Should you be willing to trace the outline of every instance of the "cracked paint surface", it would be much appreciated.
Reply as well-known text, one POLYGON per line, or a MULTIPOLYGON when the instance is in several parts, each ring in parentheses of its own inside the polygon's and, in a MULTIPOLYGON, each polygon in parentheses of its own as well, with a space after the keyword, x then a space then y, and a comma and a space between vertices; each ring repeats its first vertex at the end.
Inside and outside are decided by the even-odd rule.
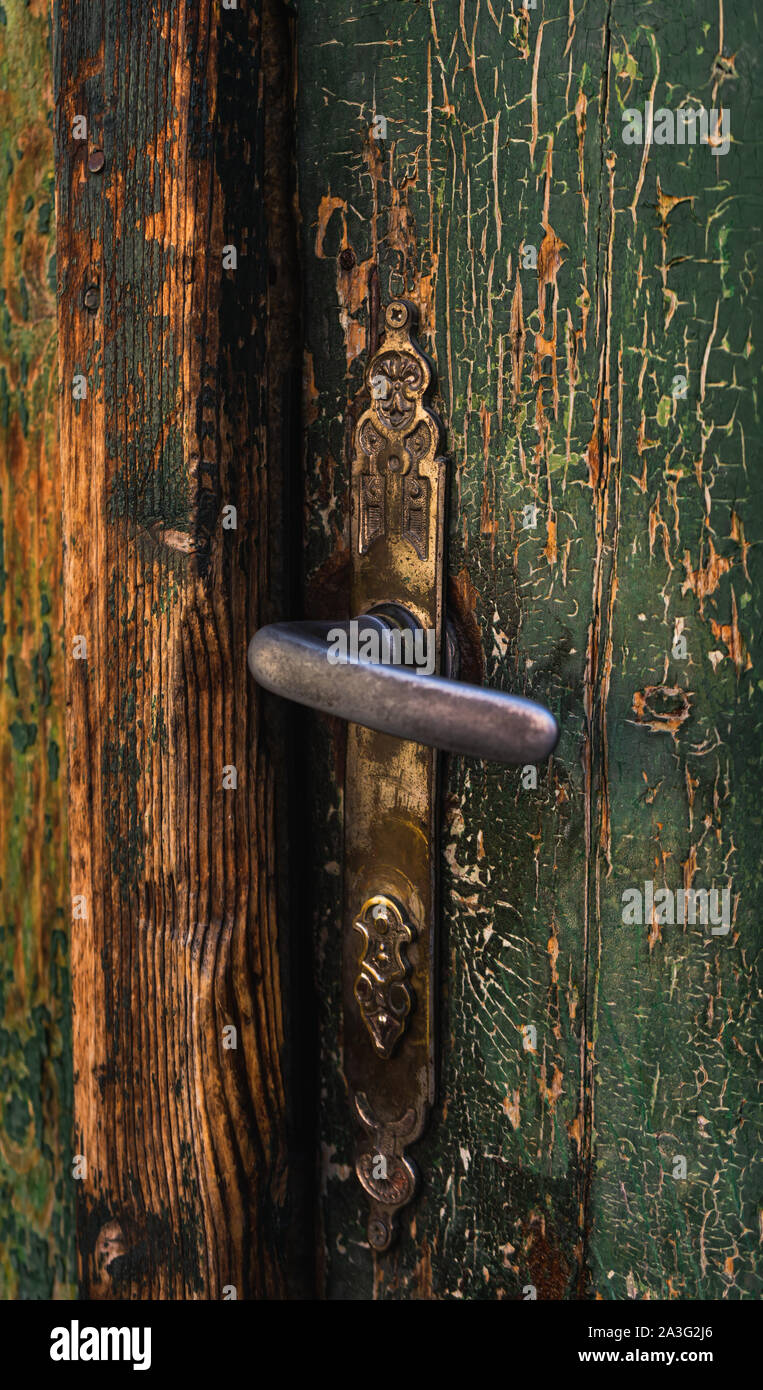
POLYGON ((751 31, 757 21, 701 0, 688 16, 669 4, 592 3, 524 10, 496 0, 402 0, 396 4, 304 0, 300 6, 299 201, 305 257, 307 448, 305 478, 307 605, 315 615, 335 616, 346 594, 348 439, 381 301, 405 293, 420 306, 423 343, 439 368, 439 410, 449 425, 451 599, 479 635, 484 681, 547 702, 563 727, 558 753, 526 789, 520 770, 449 760, 442 837, 442 1067, 440 1103, 416 1155, 426 1180, 393 1252, 376 1258, 365 1243, 363 1202, 352 1176, 352 1134, 341 1077, 338 922, 341 916, 341 729, 314 724, 315 872, 322 886, 316 926, 322 1043, 323 1271, 329 1297, 520 1298, 529 1283, 541 1298, 738 1298, 755 1296, 754 973, 761 810, 749 764, 762 739, 759 665, 761 496, 755 375, 757 130, 762 115, 751 31), (621 924, 621 893, 650 879, 659 887, 732 887, 733 929, 723 937, 697 925, 621 924), (724 157, 705 146, 624 145, 621 111, 647 103, 730 108, 732 145, 724 157), (686 1157, 686 1179, 674 1179, 675 1156, 686 1157), (378 115, 387 121, 386 139, 373 135, 378 115))

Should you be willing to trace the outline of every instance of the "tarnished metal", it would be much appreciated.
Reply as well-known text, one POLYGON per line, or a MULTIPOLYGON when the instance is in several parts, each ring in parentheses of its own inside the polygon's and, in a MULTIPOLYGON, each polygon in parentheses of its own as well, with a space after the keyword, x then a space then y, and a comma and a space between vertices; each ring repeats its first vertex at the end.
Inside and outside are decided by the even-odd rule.
POLYGON ((287 623, 262 627, 249 644, 249 665, 258 682, 277 693, 348 720, 345 796, 343 966, 343 1060, 353 1110, 361 1128, 355 1171, 369 1201, 368 1241, 377 1252, 388 1249, 398 1214, 414 1195, 417 1171, 407 1150, 422 1134, 435 1092, 436 748, 511 763, 539 762, 552 752, 560 731, 551 713, 531 701, 440 676, 441 649, 450 673, 457 664, 452 642, 446 639, 442 607, 446 461, 438 452, 442 427, 425 400, 432 383, 432 367, 412 338, 414 308, 400 299, 387 306, 385 338, 365 370, 371 404, 357 422, 354 438, 351 507, 353 621, 349 623, 287 623))
MULTIPOLYGON (((436 755, 432 747, 353 723, 349 725, 345 779, 344 1070, 363 1132, 355 1170, 370 1202, 368 1241, 378 1252, 387 1248, 393 1238, 397 1214, 414 1194, 416 1174, 408 1149, 422 1134, 435 1089, 435 957, 436 755), (360 961, 355 923, 367 902, 381 896, 397 904, 410 933, 407 977, 412 1003, 405 1030, 390 1056, 378 1053, 354 989, 360 961)), ((433 637, 435 674, 428 677, 398 670, 396 674, 430 693, 439 670, 443 623, 443 562, 446 462, 439 452, 442 425, 425 402, 432 383, 432 367, 413 339, 414 309, 401 299, 386 308, 384 340, 365 368, 371 403, 356 425, 351 487, 352 611, 361 616, 391 603, 401 606, 433 637)))
POLYGON ((335 665, 328 660, 333 634, 344 633, 348 650, 354 641, 361 650, 367 634, 383 636, 388 630, 385 620, 365 615, 354 624, 309 621, 269 625, 258 630, 250 644, 249 665, 258 682, 281 696, 382 732, 466 756, 509 763, 527 763, 546 759, 558 739, 558 725, 547 709, 525 698, 435 675, 422 675, 412 666, 377 663, 356 656, 335 665))
POLYGON ((362 937, 362 949, 359 963, 360 967, 354 986, 354 995, 377 1053, 388 1059, 405 1029, 412 1002, 412 994, 405 978, 409 969, 404 949, 412 939, 412 932, 400 907, 383 894, 367 901, 353 927, 362 937))

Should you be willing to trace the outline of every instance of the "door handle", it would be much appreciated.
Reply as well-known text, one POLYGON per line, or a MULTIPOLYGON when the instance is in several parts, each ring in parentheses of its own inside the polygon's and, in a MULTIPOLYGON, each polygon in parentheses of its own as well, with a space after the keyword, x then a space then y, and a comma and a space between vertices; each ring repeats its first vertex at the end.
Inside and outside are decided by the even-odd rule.
POLYGON ((556 720, 546 708, 528 699, 421 671, 421 664, 435 659, 435 635, 408 621, 370 613, 351 623, 297 622, 272 624, 259 629, 249 645, 249 666, 257 682, 272 692, 296 702, 394 737, 458 754, 512 764, 542 761, 552 752, 560 736, 556 720))
POLYGON ((549 757, 560 733, 552 713, 528 699, 456 680, 457 653, 443 614, 446 460, 439 452, 442 425, 428 402, 435 369, 414 338, 415 309, 407 300, 394 300, 385 308, 383 340, 372 349, 364 374, 365 402, 354 429, 350 479, 351 611, 361 615, 350 623, 276 623, 261 628, 250 641, 249 666, 258 682, 276 694, 348 720, 344 792, 344 900, 342 934, 342 1067, 359 1133, 354 1170, 369 1202, 368 1243, 375 1252, 385 1252, 393 1239, 398 1213, 415 1196, 417 1171, 407 1149, 422 1136, 435 1095, 436 1032, 437 802, 438 749, 506 763, 534 763, 549 757))

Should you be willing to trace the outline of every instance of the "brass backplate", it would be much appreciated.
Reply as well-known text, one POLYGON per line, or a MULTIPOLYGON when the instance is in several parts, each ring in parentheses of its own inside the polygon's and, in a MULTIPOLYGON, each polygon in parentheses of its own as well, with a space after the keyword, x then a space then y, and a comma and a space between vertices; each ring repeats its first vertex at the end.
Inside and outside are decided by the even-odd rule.
MULTIPOLYGON (((385 1251, 393 1237, 397 1213, 413 1196, 417 1174, 406 1149, 421 1135, 434 1098, 435 1068, 436 751, 352 724, 348 728, 345 792, 345 894, 343 947, 344 1067, 355 1118, 361 1130, 355 1171, 370 1203, 368 1238, 374 1250, 385 1251)), ((414 340, 415 310, 409 302, 396 299, 386 308, 384 339, 365 369, 371 404, 358 420, 354 435, 351 508, 353 614, 360 616, 391 602, 406 609, 429 635, 435 650, 435 670, 439 673, 443 624, 443 562, 446 462, 439 454, 442 426, 425 401, 432 386, 433 368, 414 340)))

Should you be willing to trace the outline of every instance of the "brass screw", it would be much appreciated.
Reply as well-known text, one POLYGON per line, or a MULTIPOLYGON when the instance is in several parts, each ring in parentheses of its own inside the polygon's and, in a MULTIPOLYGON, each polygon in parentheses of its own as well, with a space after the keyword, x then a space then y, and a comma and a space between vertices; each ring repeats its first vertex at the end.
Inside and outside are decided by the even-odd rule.
POLYGON ((388 306, 386 312, 386 320, 389 327, 395 329, 399 329, 405 326, 408 320, 408 309, 406 305, 399 301, 393 301, 388 306))
POLYGON ((389 1231, 385 1222, 379 1218, 371 1218, 368 1223, 367 1233, 369 1242, 376 1250, 383 1250, 389 1242, 389 1231))

